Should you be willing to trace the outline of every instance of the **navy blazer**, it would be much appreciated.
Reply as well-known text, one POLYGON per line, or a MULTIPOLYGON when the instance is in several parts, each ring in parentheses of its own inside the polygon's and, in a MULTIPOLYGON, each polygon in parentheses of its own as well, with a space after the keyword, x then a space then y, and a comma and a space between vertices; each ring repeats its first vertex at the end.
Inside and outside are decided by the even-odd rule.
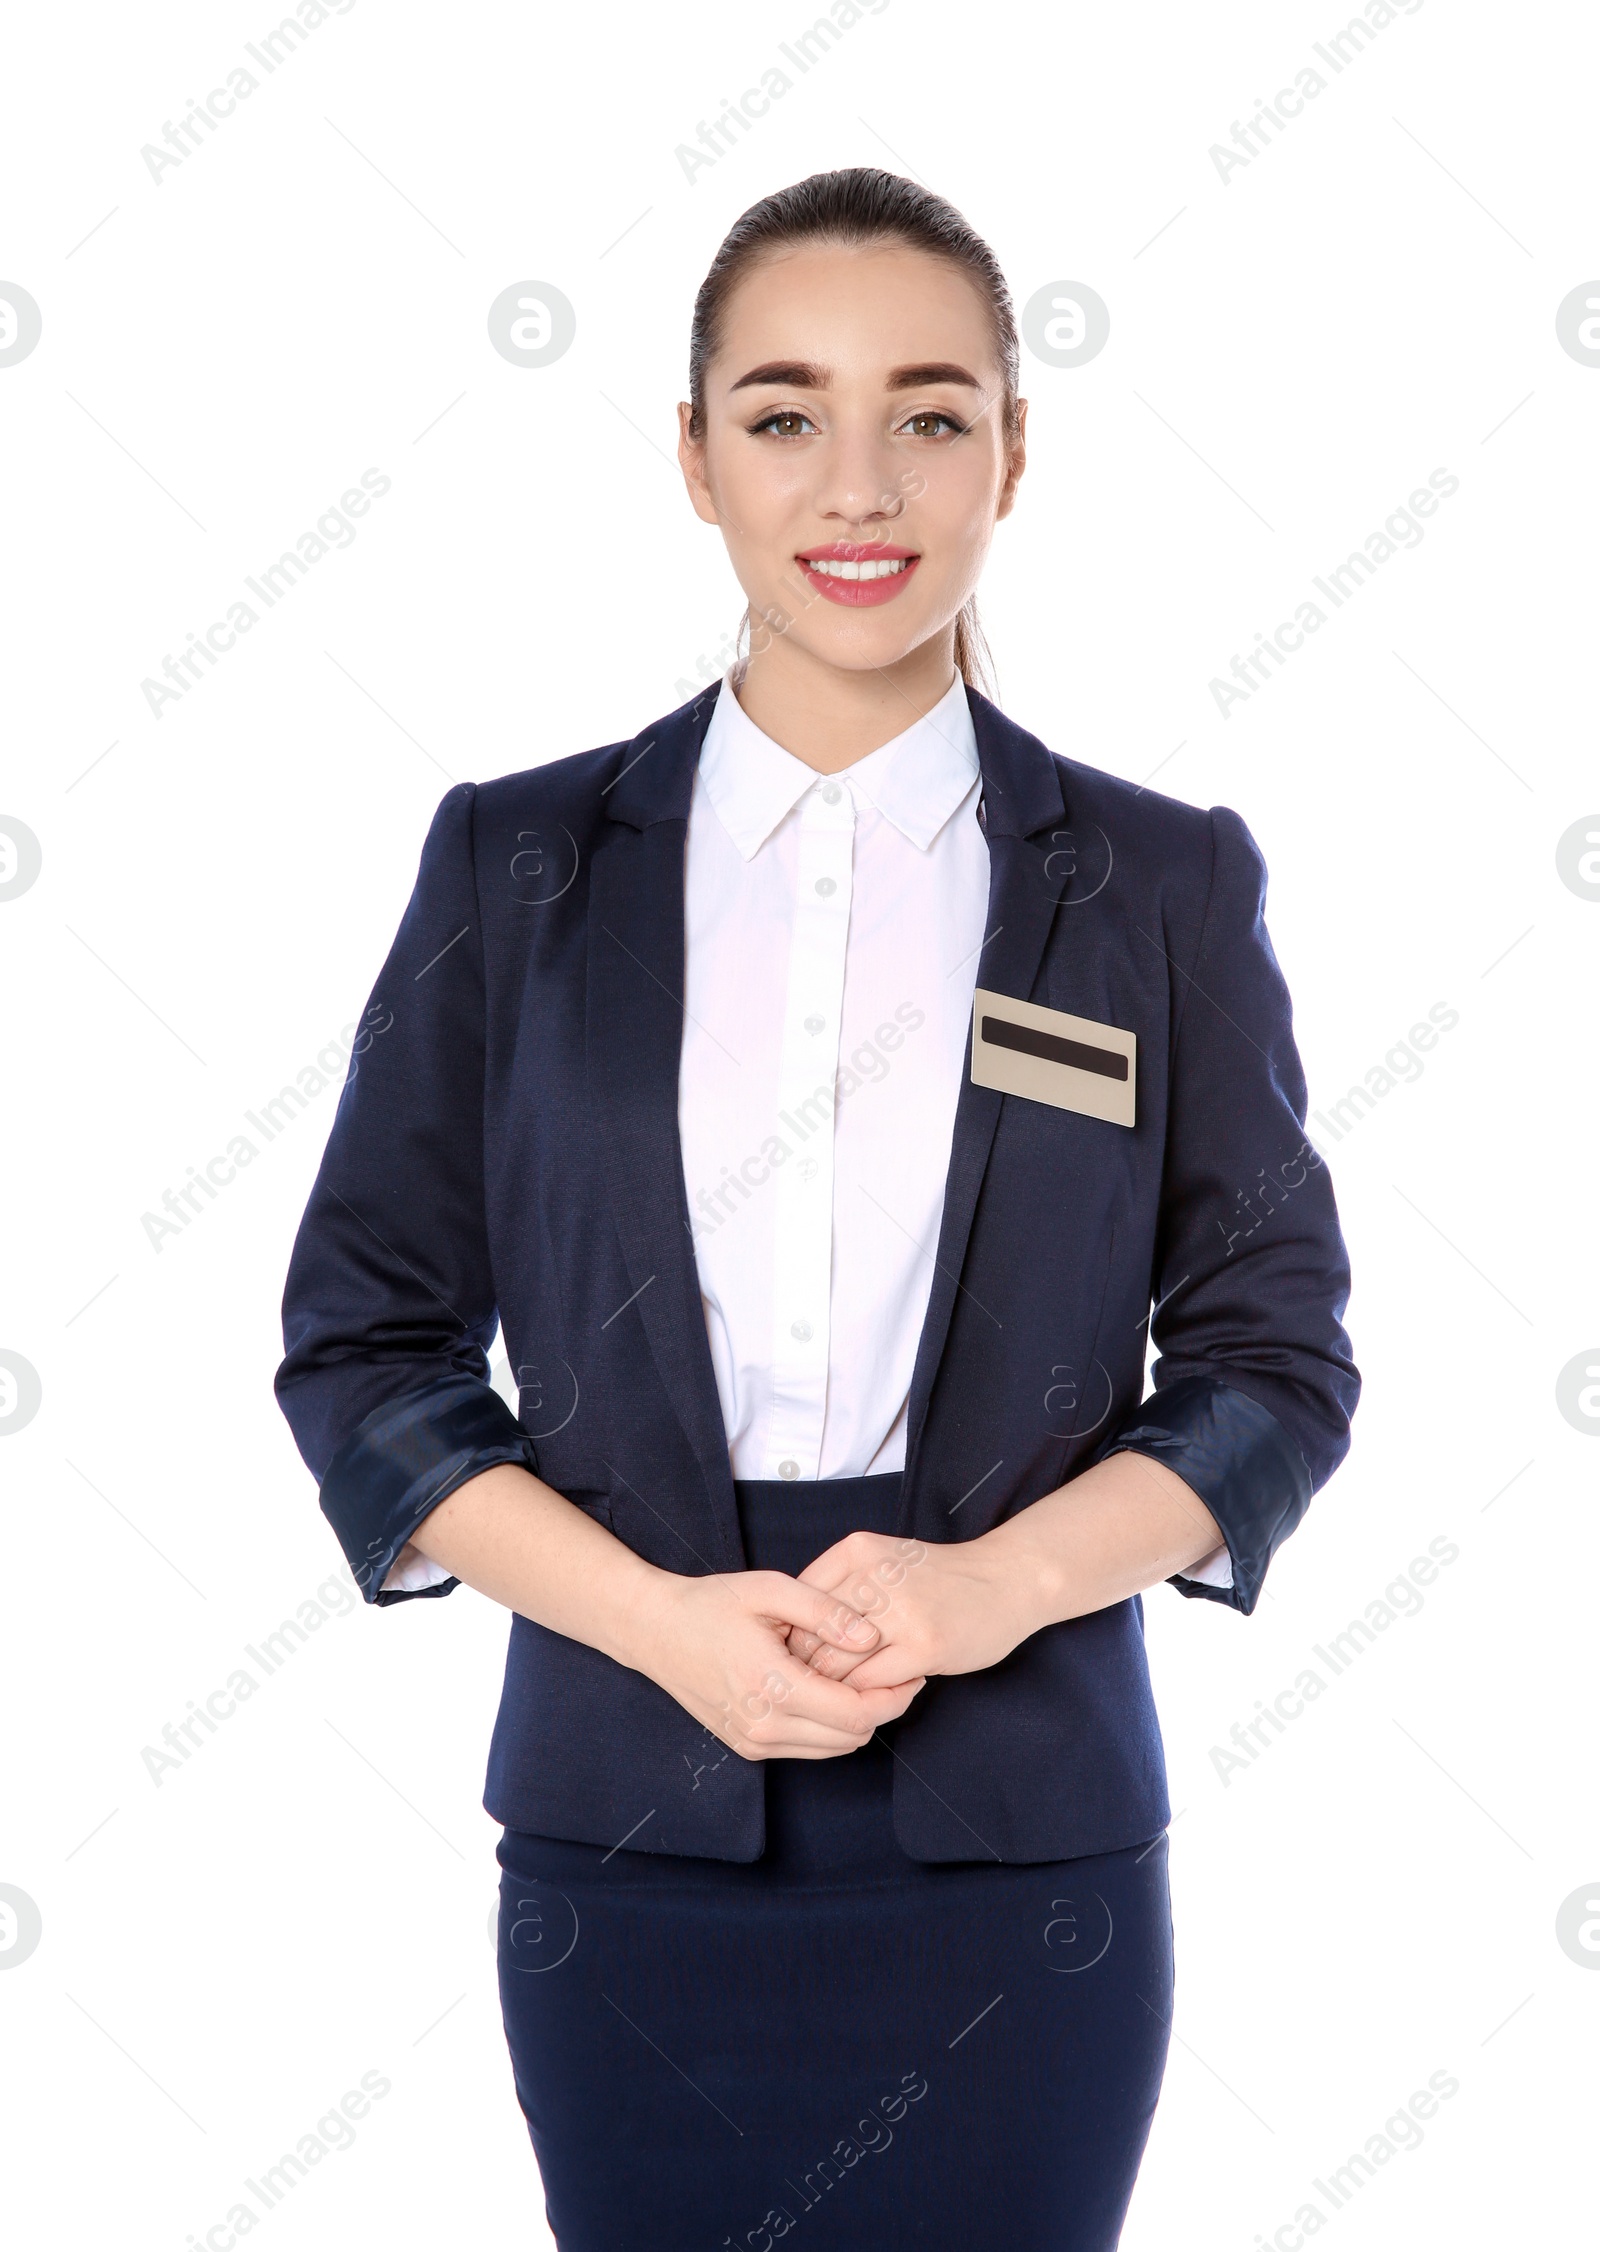
MULTIPOLYGON (((524 1464, 658 1567, 689 1574, 746 1569, 727 1442, 697 1279, 677 1124, 684 960, 684 857, 692 782, 715 691, 708 690, 631 740, 444 795, 425 841, 416 886, 370 1002, 288 1271, 277 1395, 359 1587, 377 1605, 409 1599, 379 1586, 422 1517, 461 1482, 500 1461, 524 1464), (517 1416, 486 1380, 498 1319, 521 1389, 517 1416)), ((1234 1588, 1175 1585, 1250 1612, 1272 1555, 1344 1454, 1360 1381, 1342 1325, 1349 1271, 1326 1167, 1304 1134, 1306 1095, 1287 991, 1262 919, 1265 866, 1232 810, 1199 810, 1057 756, 970 688, 992 877, 979 985, 1136 1033, 1136 1124, 1129 1128, 963 1081, 933 1279, 912 1382, 899 1529, 931 1543, 976 1537, 1119 1447, 1163 1459, 1205 1500, 1228 1541, 1234 1588), (1144 1399, 1147 1321, 1160 1354, 1144 1399)), ((1037 1632, 994 1668, 932 1680, 893 1725, 896 1835, 914 1859, 1040 1861, 1111 1850, 1156 1835, 1170 1818, 1138 1596, 1037 1632)), ((644 1675, 514 1613, 483 1804, 506 1827, 633 1849, 751 1861, 764 1849, 764 1763, 741 1760, 644 1675)))

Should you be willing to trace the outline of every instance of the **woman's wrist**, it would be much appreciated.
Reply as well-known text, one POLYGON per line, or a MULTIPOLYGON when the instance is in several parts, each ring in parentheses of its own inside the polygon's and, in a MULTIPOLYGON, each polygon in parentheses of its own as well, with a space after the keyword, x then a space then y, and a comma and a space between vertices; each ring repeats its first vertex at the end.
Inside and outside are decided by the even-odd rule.
POLYGON ((1113 1605, 1187 1568, 1223 1543, 1220 1528, 1200 1498, 1169 1467, 1125 1450, 1103 1460, 979 1537, 1003 1600, 1023 1623, 1021 1639, 1044 1627, 1113 1605))
POLYGON ((649 1563, 619 1539, 615 1556, 608 1554, 599 1592, 599 1608, 590 1639, 595 1647, 625 1667, 654 1678, 663 1644, 665 1626, 672 1603, 684 1576, 649 1563))
POLYGON ((677 1576, 653 1566, 596 1519, 519 1464, 498 1464, 474 1475, 434 1507, 415 1529, 408 1548, 438 1563, 467 1584, 548 1630, 585 1643, 635 1670, 645 1670, 649 1628, 677 1576))
POLYGON ((1041 1538, 1042 1527, 1031 1509, 1024 1509, 984 1534, 972 1544, 995 1591, 997 1607, 1016 1632, 1014 1646, 1045 1627, 1073 1614, 1071 1564, 1060 1539, 1041 1538))

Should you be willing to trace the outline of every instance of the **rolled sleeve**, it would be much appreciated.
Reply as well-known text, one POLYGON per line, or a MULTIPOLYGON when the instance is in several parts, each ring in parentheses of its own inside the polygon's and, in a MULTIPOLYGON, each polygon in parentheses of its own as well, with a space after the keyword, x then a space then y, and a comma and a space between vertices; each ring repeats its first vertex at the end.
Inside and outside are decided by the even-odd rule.
POLYGON ((487 1351, 499 1324, 487 1237, 483 1163, 484 965, 473 851, 474 785, 462 783, 445 794, 430 825, 412 895, 363 1017, 331 1132, 291 1256, 283 1300, 284 1356, 274 1388, 303 1458, 319 1483, 321 1505, 366 1600, 380 1605, 450 1592, 457 1580, 395 1563, 424 1516, 466 1479, 501 1461, 533 1467, 531 1446, 511 1410, 489 1384, 487 1351))
POLYGON ((452 1492, 485 1469, 506 1462, 533 1469, 533 1448, 498 1392, 468 1377, 445 1377, 373 1410, 334 1457, 321 1483, 320 1502, 366 1599, 381 1605, 414 1596, 448 1594, 459 1582, 427 1558, 412 1559, 398 1576, 393 1573, 397 1558, 426 1515, 452 1492))
POLYGON ((1164 1462, 1205 1501, 1225 1539, 1228 1568, 1173 1576, 1181 1592, 1253 1611, 1272 1557, 1345 1454, 1361 1381, 1342 1322, 1351 1286, 1348 1261, 1326 1164, 1306 1135, 1307 1087, 1293 1036, 1291 1002, 1263 920, 1267 870, 1240 816, 1220 806, 1211 810, 1212 868, 1206 908, 1191 966, 1172 963, 1176 991, 1161 1212, 1153 1286, 1154 1389, 1099 1451, 1140 1450, 1164 1462))
POLYGON ((1118 1434, 1104 1452, 1139 1451, 1159 1460, 1181 1477, 1210 1510, 1225 1538, 1226 1576, 1213 1569, 1173 1576, 1172 1582, 1184 1595, 1208 1597, 1248 1613, 1254 1608, 1271 1556, 1300 1520, 1313 1493, 1310 1468, 1289 1434, 1265 1408, 1243 1392, 1205 1378, 1187 1378, 1159 1389, 1142 1407, 1138 1421, 1118 1434))

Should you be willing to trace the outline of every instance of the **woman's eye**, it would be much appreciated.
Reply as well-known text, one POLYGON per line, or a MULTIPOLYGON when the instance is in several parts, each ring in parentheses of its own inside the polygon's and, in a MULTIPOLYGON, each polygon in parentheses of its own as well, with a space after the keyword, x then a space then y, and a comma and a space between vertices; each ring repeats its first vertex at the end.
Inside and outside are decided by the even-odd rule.
POLYGON ((751 426, 751 435, 769 431, 782 438, 798 437, 804 434, 804 429, 815 428, 809 422, 809 418, 797 410, 778 410, 751 426))
POLYGON ((944 429, 956 435, 964 434, 964 427, 952 416, 940 410, 929 410, 911 416, 902 428, 915 437, 936 437, 942 434, 940 429, 928 426, 943 425, 944 429))

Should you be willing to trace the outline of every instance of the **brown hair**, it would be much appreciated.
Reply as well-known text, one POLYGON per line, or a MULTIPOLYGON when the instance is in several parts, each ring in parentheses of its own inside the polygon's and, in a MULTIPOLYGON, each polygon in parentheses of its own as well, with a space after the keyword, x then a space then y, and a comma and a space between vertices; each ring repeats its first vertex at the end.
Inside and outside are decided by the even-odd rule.
MULTIPOLYGON (((744 212, 725 237, 697 294, 691 327, 689 371, 691 437, 704 436, 704 371, 720 346, 722 320, 730 297, 750 267, 766 253, 805 241, 855 245, 893 239, 948 261, 969 275, 987 304, 1002 374, 1001 429, 1007 445, 1021 437, 1018 409, 1019 347, 1011 294, 994 252, 952 205, 917 183, 877 168, 857 167, 815 174, 760 201, 744 212)), ((957 669, 968 685, 982 689, 993 670, 972 597, 956 618, 954 652, 957 669)))

